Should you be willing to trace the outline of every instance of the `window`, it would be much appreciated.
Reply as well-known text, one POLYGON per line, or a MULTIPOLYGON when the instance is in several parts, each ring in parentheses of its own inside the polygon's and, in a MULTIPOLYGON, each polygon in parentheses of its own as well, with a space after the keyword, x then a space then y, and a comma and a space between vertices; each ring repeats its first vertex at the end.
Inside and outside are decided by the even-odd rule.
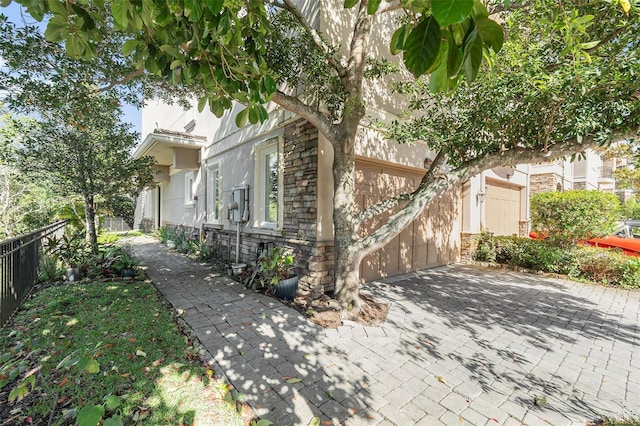
POLYGON ((265 195, 264 200, 265 222, 272 222, 276 223, 278 220, 278 196, 279 192, 278 181, 278 155, 277 151, 265 153, 264 159, 265 163, 264 190, 265 195))
POLYGON ((255 226, 267 228, 280 228, 282 220, 283 193, 282 186, 282 174, 280 156, 282 139, 277 137, 268 140, 256 146, 256 163, 255 183, 256 193, 255 197, 256 215, 255 226))
POLYGON ((220 212, 222 205, 222 199, 220 170, 218 164, 216 164, 208 168, 208 175, 209 185, 207 191, 207 208, 208 222, 213 223, 220 223, 220 212))
POLYGON ((185 181, 184 200, 185 204, 192 205, 194 204, 195 177, 194 172, 187 172, 185 175, 185 181))

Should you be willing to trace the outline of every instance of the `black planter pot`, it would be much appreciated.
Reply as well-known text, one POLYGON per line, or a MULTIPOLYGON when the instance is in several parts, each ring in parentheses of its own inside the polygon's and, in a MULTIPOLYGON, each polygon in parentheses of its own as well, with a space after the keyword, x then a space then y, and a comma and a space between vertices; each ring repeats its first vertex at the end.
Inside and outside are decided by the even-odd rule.
POLYGON ((291 301, 295 298, 297 290, 298 282, 298 276, 295 276, 284 280, 280 280, 275 286, 275 293, 276 297, 284 300, 291 301))
POLYGON ((122 268, 120 272, 121 277, 134 277, 135 273, 135 270, 132 268, 122 268))

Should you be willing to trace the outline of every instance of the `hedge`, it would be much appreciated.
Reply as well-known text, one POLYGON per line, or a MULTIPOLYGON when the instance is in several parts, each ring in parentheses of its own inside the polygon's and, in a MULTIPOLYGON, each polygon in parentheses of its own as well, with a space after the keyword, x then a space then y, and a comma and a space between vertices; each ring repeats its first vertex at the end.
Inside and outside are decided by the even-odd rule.
POLYGON ((604 249, 578 245, 562 248, 554 245, 548 241, 514 237, 492 236, 486 232, 478 237, 478 245, 474 255, 475 260, 480 261, 504 264, 533 270, 566 275, 572 278, 578 278, 613 286, 618 286, 624 288, 640 288, 640 258, 625 255, 614 249, 604 249))

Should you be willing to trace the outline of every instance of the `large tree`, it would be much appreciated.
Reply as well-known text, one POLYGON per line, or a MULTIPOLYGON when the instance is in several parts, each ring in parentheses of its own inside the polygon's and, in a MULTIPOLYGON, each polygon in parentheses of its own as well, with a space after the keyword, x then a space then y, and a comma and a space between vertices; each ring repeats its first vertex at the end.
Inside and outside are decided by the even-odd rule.
POLYGON ((77 105, 80 109, 61 109, 57 116, 42 117, 30 126, 13 125, 17 130, 13 138, 8 138, 4 143, 11 146, 13 153, 11 160, 21 172, 34 179, 50 180, 57 193, 72 200, 77 196, 82 198, 84 205, 85 225, 87 238, 94 252, 98 251, 96 221, 97 197, 108 201, 122 194, 137 193, 152 180, 150 158, 133 159, 130 153, 138 141, 138 134, 132 131, 130 123, 123 123, 118 100, 113 96, 93 95, 77 105))
MULTIPOLYGON (((336 297, 346 306, 358 306, 358 269, 363 258, 388 242, 420 214, 437 195, 482 171, 496 166, 549 159, 580 151, 632 128, 637 120, 637 100, 632 95, 638 74, 637 61, 638 9, 627 0, 562 2, 535 0, 513 3, 509 1, 491 2, 488 9, 478 0, 345 0, 345 9, 336 19, 349 28, 349 42, 343 49, 330 45, 292 0, 238 0, 182 1, 118 0, 108 4, 116 26, 133 37, 122 46, 138 68, 162 76, 175 83, 195 84, 202 88, 201 108, 208 104, 212 112, 220 116, 237 101, 248 107, 236 116, 238 125, 267 119, 265 104, 269 100, 311 122, 333 145, 335 260, 336 297), (436 151, 433 162, 415 191, 357 211, 354 196, 355 141, 367 109, 363 88, 366 76, 389 69, 371 46, 372 34, 387 31, 391 21, 396 27, 390 42, 391 53, 402 55, 404 67, 418 79, 418 88, 427 87, 434 91, 448 91, 464 80, 475 81, 484 56, 490 62, 504 65, 503 80, 490 78, 491 93, 483 93, 483 86, 466 85, 459 104, 444 107, 437 120, 421 117, 426 126, 394 129, 394 139, 420 138, 436 151), (363 238, 357 231, 364 222, 391 209, 397 210, 384 225, 363 238), (509 54, 495 57, 503 42, 503 31, 489 16, 495 11, 508 28, 509 54), (595 98, 613 101, 622 97, 624 103, 598 114, 595 98), (522 61, 527 68, 515 80, 509 80, 509 71, 522 61), (537 118, 537 126, 521 126, 519 119, 526 112, 537 118), (614 77, 608 90, 594 76, 602 72, 614 77), (578 114, 563 126, 556 124, 566 115, 578 114), (588 101, 583 109, 579 108, 581 97, 588 101), (447 120, 455 122, 454 130, 447 127, 447 120), (484 105, 477 109, 463 101, 484 105), (506 116, 515 107, 520 112, 506 116), (524 84, 524 91, 512 90, 524 84), (486 114, 493 120, 479 120, 486 114), (574 107, 565 111, 565 102, 574 107)), ((102 2, 19 0, 35 18, 49 13, 48 39, 65 43, 69 53, 76 57, 89 57, 100 40, 91 33, 104 22, 90 14, 104 7, 102 2)), ((436 104, 406 86, 398 88, 416 94, 415 101, 427 108, 436 104)))
MULTIPOLYGON (((16 236, 49 224, 55 216, 56 212, 55 194, 49 181, 45 180, 33 181, 20 172, 11 162, 13 151, 5 141, 15 139, 17 128, 13 125, 14 119, 4 110, 4 105, 0 102, 0 240, 16 236)), ((21 126, 30 124, 31 120, 24 118, 18 120, 21 126)))

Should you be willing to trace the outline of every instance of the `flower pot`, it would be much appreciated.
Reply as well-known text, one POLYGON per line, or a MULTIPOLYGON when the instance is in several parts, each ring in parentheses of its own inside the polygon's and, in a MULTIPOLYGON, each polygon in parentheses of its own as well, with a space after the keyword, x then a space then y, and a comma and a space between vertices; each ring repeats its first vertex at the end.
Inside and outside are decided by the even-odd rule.
POLYGON ((66 273, 66 275, 67 281, 72 282, 78 281, 82 279, 82 276, 80 268, 67 268, 66 273))
POLYGON ((291 301, 295 298, 297 292, 298 280, 298 276, 294 276, 287 279, 278 281, 278 282, 275 286, 275 293, 276 297, 284 300, 291 301))
POLYGON ((132 268, 122 268, 120 272, 121 277, 125 278, 128 277, 134 277, 135 273, 135 270, 132 268))
POLYGON ((233 264, 231 265, 233 274, 235 275, 239 275, 243 273, 247 265, 243 263, 239 263, 237 264, 233 264))

